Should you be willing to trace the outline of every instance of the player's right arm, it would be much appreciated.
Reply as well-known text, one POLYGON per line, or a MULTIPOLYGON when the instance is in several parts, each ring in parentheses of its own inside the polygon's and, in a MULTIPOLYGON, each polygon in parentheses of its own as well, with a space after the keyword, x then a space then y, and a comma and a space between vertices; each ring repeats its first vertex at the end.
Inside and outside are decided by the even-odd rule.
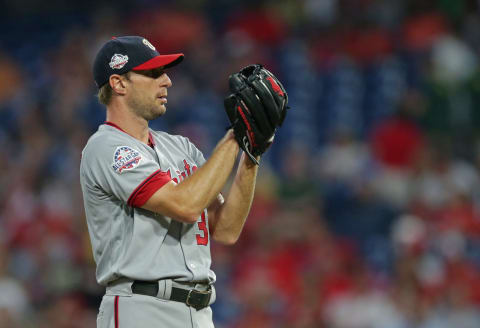
POLYGON ((165 215, 180 221, 190 223, 195 223, 204 209, 208 207, 217 196, 226 182, 232 170, 239 151, 239 146, 234 138, 233 131, 229 130, 222 140, 218 143, 211 157, 193 174, 178 184, 172 181, 165 184, 154 193, 141 207, 150 211, 165 215))

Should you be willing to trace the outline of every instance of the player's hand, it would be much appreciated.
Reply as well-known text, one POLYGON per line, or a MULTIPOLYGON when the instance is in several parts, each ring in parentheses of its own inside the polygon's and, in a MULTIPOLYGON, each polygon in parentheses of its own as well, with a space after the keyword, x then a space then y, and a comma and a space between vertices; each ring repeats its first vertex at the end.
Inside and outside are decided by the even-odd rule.
POLYGON ((234 139, 235 139, 235 137, 234 130, 230 128, 231 129, 228 129, 224 137, 225 140, 234 139))
POLYGON ((237 142, 235 138, 235 135, 233 129, 228 129, 226 133, 223 138, 219 141, 216 147, 217 148, 221 145, 225 143, 229 143, 238 150, 237 151, 240 149, 237 142))

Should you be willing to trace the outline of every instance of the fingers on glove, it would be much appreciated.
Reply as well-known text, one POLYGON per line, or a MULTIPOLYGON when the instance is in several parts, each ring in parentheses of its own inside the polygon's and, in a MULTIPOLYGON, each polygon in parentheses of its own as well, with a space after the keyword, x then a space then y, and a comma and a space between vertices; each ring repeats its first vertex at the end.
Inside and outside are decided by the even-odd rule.
POLYGON ((266 84, 264 79, 257 78, 253 80, 252 79, 251 84, 255 91, 258 95, 265 109, 266 114, 271 125, 275 127, 280 125, 281 120, 282 116, 282 109, 281 105, 277 104, 278 100, 275 99, 275 94, 269 88, 266 84))
POLYGON ((265 108, 270 123, 274 128, 281 125, 285 119, 288 100, 288 96, 283 86, 277 78, 260 64, 255 64, 244 67, 237 75, 237 79, 234 81, 230 81, 237 87, 231 92, 237 92, 242 89, 247 85, 251 86, 258 95, 265 108))
POLYGON ((262 84, 265 85, 272 95, 276 105, 278 106, 277 109, 280 119, 278 125, 282 124, 285 117, 287 108, 288 100, 288 95, 285 89, 279 80, 268 70, 263 68, 262 70, 261 79, 264 83, 262 84))
POLYGON ((261 65, 257 64, 255 65, 250 65, 244 68, 238 73, 232 74, 229 78, 229 83, 230 91, 238 96, 244 103, 248 112, 250 113, 261 131, 266 135, 270 135, 274 133, 275 129, 280 121, 281 116, 271 93, 265 85, 257 87, 251 84, 253 80, 256 84, 260 84, 258 77, 262 69, 261 65))
POLYGON ((246 105, 246 109, 252 117, 260 131, 265 135, 270 135, 274 133, 275 129, 275 125, 272 124, 268 116, 268 115, 265 111, 263 103, 261 99, 254 91, 251 87, 247 87, 239 93, 240 98, 244 103, 246 105))
MULTIPOLYGON (((287 93, 285 89, 279 80, 268 70, 264 68, 261 70, 262 76, 262 78, 268 81, 269 83, 267 84, 272 92, 282 98, 276 98, 276 100, 281 101, 284 97, 287 103, 288 101, 288 97, 287 93)), ((279 106, 283 105, 283 103, 278 103, 279 106)))

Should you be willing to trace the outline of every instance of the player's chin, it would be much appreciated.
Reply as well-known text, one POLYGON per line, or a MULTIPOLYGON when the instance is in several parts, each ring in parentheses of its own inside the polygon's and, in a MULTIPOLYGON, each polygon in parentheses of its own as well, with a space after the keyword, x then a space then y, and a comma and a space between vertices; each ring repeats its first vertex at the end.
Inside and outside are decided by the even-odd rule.
POLYGON ((166 107, 164 105, 163 108, 155 107, 150 110, 146 112, 144 112, 144 116, 142 117, 148 121, 154 120, 164 115, 166 111, 166 107))
POLYGON ((163 104, 159 106, 159 110, 157 111, 159 115, 160 116, 164 115, 166 113, 167 109, 166 105, 164 104, 163 104))
POLYGON ((157 118, 164 115, 165 114, 167 109, 165 105, 161 105, 157 107, 156 107, 152 114, 154 115, 151 115, 156 117, 154 118, 157 118))

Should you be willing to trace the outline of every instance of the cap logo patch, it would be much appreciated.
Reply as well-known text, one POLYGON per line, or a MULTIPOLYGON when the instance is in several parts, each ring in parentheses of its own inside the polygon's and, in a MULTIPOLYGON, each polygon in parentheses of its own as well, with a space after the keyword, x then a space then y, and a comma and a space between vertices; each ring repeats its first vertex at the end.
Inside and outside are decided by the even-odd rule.
POLYGON ((138 165, 142 158, 139 152, 127 146, 120 146, 115 150, 113 160, 112 167, 116 173, 120 174, 125 171, 134 169, 138 165))
POLYGON ((150 48, 151 50, 156 51, 156 49, 149 41, 144 38, 142 41, 143 43, 144 44, 150 48))
POLYGON ((119 69, 123 68, 128 61, 128 59, 129 59, 127 55, 115 54, 112 57, 110 62, 109 65, 112 69, 119 69))

